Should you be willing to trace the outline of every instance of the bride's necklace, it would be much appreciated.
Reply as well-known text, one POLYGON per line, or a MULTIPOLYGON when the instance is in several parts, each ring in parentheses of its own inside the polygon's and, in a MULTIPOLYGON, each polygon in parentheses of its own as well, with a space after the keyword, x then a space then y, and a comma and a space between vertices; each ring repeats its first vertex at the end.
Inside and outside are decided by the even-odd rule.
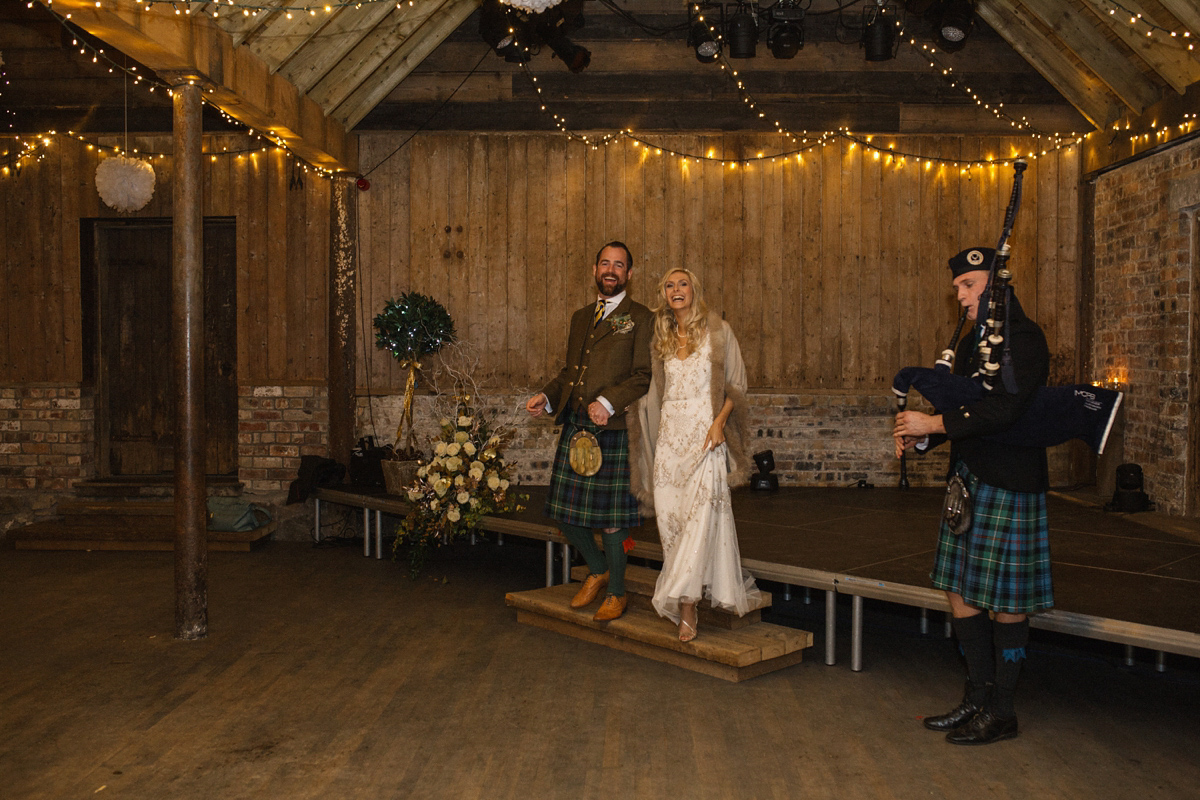
POLYGON ((681 352, 685 358, 688 354, 688 340, 686 334, 677 333, 676 336, 677 341, 676 354, 678 358, 681 352))

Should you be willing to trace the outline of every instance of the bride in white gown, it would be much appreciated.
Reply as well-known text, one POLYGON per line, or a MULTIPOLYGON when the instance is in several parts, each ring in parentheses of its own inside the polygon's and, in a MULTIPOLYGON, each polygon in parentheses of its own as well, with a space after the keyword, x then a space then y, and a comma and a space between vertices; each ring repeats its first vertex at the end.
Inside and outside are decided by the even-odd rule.
POLYGON ((707 598, 712 605, 742 615, 758 605, 759 593, 752 578, 742 570, 730 499, 730 486, 747 482, 751 463, 746 451, 748 435, 745 370, 738 345, 727 323, 706 310, 695 275, 681 268, 670 272, 661 279, 652 360, 654 377, 630 431, 633 484, 644 514, 655 514, 665 559, 652 602, 658 613, 679 625, 679 640, 686 642, 697 636, 696 602, 707 598))

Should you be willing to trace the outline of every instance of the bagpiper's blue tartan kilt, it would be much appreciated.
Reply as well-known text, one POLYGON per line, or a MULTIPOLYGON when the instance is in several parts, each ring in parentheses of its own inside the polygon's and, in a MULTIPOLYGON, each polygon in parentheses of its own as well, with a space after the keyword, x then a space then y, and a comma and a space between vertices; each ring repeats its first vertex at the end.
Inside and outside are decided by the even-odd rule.
POLYGON ((602 455, 602 465, 594 476, 582 476, 572 471, 569 461, 570 438, 586 424, 586 409, 565 420, 556 451, 545 509, 545 514, 551 519, 585 528, 619 528, 636 527, 641 523, 637 502, 630 492, 630 472, 627 430, 594 430, 594 426, 588 426, 596 436, 602 455))
POLYGON ((956 467, 972 496, 973 515, 970 529, 959 536, 953 535, 943 520, 940 529, 932 578, 933 587, 961 595, 969 606, 998 612, 1029 613, 1052 607, 1054 603, 1052 587, 1046 497, 1044 493, 1023 493, 1003 489, 981 482, 960 463, 956 467))

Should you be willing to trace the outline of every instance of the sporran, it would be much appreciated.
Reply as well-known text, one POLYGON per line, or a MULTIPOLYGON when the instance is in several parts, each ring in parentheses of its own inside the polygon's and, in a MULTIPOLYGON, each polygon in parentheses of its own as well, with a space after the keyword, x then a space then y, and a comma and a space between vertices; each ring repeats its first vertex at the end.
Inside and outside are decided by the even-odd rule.
POLYGON ((595 475, 600 469, 603 462, 603 455, 598 441, 595 435, 588 431, 580 430, 571 437, 569 444, 569 463, 572 470, 580 476, 589 477, 595 475))
POLYGON ((965 532, 971 527, 972 519, 972 499, 969 491, 961 476, 956 474, 949 480, 943 506, 943 518, 952 534, 958 536, 965 532))

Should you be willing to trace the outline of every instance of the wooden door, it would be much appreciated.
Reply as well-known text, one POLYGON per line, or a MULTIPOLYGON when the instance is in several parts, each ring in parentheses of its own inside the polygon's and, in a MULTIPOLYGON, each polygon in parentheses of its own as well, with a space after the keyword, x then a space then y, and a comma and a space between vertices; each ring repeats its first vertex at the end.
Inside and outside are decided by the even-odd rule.
MULTIPOLYGON (((95 277, 95 330, 98 477, 163 476, 173 473, 175 404, 171 317, 172 226, 170 220, 96 221, 90 238, 95 277)), ((205 358, 204 371, 207 443, 206 472, 210 475, 236 475, 236 245, 234 220, 208 219, 204 227, 205 358)))

